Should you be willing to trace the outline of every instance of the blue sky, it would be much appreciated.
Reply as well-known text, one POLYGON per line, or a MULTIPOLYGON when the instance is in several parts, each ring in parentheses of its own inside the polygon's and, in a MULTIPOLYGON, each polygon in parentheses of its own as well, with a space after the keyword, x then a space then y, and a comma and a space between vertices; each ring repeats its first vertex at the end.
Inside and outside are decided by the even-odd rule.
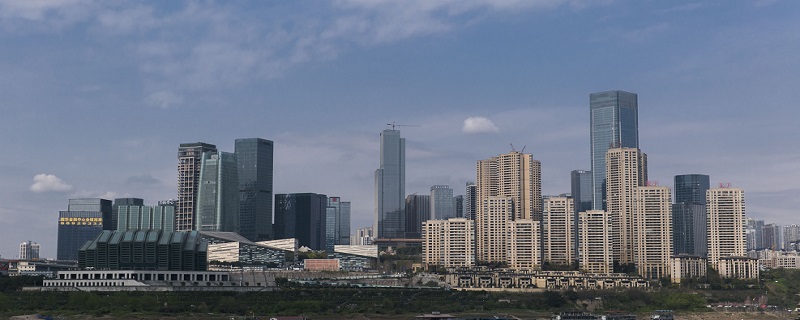
POLYGON ((449 184, 461 195, 466 181, 474 180, 474 161, 525 146, 542 164, 544 194, 569 192, 569 171, 589 168, 588 94, 616 89, 639 93, 640 146, 648 155, 650 179, 670 187, 675 174, 702 173, 711 175, 712 184, 727 182, 746 191, 747 215, 781 224, 800 223, 800 141, 796 122, 800 117, 800 1, 613 1, 567 0, 365 1, 157 1, 153 2, 70 0, 36 1, 0 1, 0 157, 0 257, 16 258, 19 243, 28 239, 41 243, 43 256, 55 257, 57 212, 73 197, 141 197, 149 204, 176 197, 177 144, 202 140, 232 152, 235 138, 260 137, 275 141, 275 193, 318 192, 353 202, 353 228, 372 225, 373 173, 379 163, 379 132, 390 122, 420 125, 401 129, 407 141, 407 193, 428 193, 432 184, 449 184))

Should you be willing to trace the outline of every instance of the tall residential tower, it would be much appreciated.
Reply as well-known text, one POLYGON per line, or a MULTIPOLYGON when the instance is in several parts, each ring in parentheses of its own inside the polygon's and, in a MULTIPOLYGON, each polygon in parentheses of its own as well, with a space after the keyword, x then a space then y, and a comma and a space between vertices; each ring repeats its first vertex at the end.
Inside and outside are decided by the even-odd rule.
POLYGON ((199 177, 200 179, 201 159, 204 152, 216 153, 217 149, 215 145, 201 142, 191 143, 180 144, 178 151, 178 191, 177 200, 175 204, 175 231, 188 231, 193 230, 195 223, 196 207, 199 177))

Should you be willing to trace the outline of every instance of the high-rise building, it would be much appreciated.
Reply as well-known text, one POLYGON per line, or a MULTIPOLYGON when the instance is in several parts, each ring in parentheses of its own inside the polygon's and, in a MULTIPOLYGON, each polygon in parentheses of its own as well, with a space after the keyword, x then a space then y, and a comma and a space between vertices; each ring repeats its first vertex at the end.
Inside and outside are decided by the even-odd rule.
POLYGON ((601 210, 588 210, 590 211, 580 212, 578 221, 579 229, 578 233, 579 241, 579 266, 581 271, 592 273, 606 274, 613 272, 613 267, 611 229, 611 220, 608 214, 601 210))
POLYGON ((578 241, 579 213, 594 209, 592 204, 593 198, 592 171, 584 170, 573 170, 570 175, 571 185, 571 195, 573 199, 574 221, 575 221, 573 234, 575 238, 573 242, 575 245, 573 252, 575 255, 574 260, 577 261, 579 259, 578 254, 578 241))
POLYGON ((423 222, 432 219, 430 211, 431 204, 430 195, 423 195, 411 194, 406 197, 405 202, 405 213, 406 233, 405 238, 414 238, 416 239, 421 238, 421 230, 423 222))
POLYGON ((350 243, 353 245, 371 245, 374 238, 373 227, 369 225, 369 227, 360 228, 356 229, 356 233, 352 235, 350 243))
POLYGON ((466 189, 464 199, 464 217, 471 220, 475 220, 475 216, 479 202, 477 202, 477 195, 476 186, 474 182, 466 182, 466 189))
POLYGON ((765 224, 762 228, 762 232, 761 232, 763 248, 773 250, 773 251, 782 249, 781 244, 781 226, 771 223, 769 224, 765 224))
POLYGON ((180 144, 178 151, 178 193, 176 203, 176 218, 175 225, 176 231, 187 231, 194 230, 195 226, 195 219, 197 200, 198 183, 200 178, 201 162, 202 156, 204 152, 217 153, 216 145, 199 142, 193 143, 180 144))
POLYGON ((764 220, 758 220, 750 218, 747 218, 747 224, 746 228, 747 236, 747 250, 756 250, 764 248, 762 240, 762 235, 763 227, 765 224, 764 220))
POLYGON ((36 260, 40 259, 40 246, 37 242, 27 241, 20 243, 19 258, 21 260, 36 260))
POLYGON ((674 182, 675 201, 672 207, 673 239, 673 254, 677 255, 682 254, 694 255, 705 257, 707 248, 706 241, 706 201, 705 196, 706 192, 709 188, 709 176, 700 174, 687 174, 683 175, 675 175, 674 182))
POLYGON ((529 219, 519 219, 512 221, 508 221, 506 229, 507 252, 506 257, 509 268, 518 269, 527 269, 531 270, 541 268, 542 263, 541 256, 540 221, 529 219))
POLYGON ((58 241, 57 248, 57 259, 77 261, 79 249, 87 242, 96 237, 99 233, 103 231, 104 223, 104 218, 110 218, 112 210, 112 203, 110 200, 95 198, 83 198, 79 199, 69 199, 68 211, 59 211, 58 241))
POLYGON ((638 94, 615 90, 590 94, 590 123, 591 167, 593 179, 593 210, 606 210, 606 193, 604 189, 607 185, 605 181, 606 177, 606 156, 609 148, 639 148, 638 129, 638 94))
POLYGON ((326 250, 332 251, 335 245, 350 245, 350 202, 343 202, 340 197, 329 197, 328 199, 326 211, 326 250))
POLYGON ((563 265, 568 266, 574 262, 575 254, 573 251, 575 247, 573 231, 575 231, 575 225, 573 205, 573 198, 569 197, 550 197, 544 200, 544 209, 542 223, 543 263, 563 265))
POLYGON ((273 141, 257 138, 248 138, 244 139, 235 139, 235 151, 238 167, 239 197, 239 234, 252 241, 273 240, 272 234, 273 206, 273 141))
POLYGON ((636 266, 639 275, 645 278, 656 279, 668 277, 670 273, 670 258, 672 254, 671 205, 671 196, 669 187, 653 186, 635 187, 633 197, 634 202, 633 219, 633 246, 636 266))
POLYGON ((325 212, 325 227, 326 225, 324 236, 325 247, 325 251, 333 254, 337 239, 337 222, 338 208, 330 206, 330 198, 328 198, 328 205, 325 212))
POLYGON ((647 180, 647 161, 646 154, 635 148, 612 148, 607 150, 606 161, 606 171, 607 208, 612 220, 612 236, 614 261, 620 266, 634 264, 633 231, 634 189, 645 185, 647 180))
POLYGON ((305 246, 314 250, 321 250, 325 249, 327 195, 322 194, 310 193, 296 193, 294 194, 276 194, 275 199, 275 221, 274 232, 277 239, 296 238, 299 246, 305 246))
POLYGON ((342 245, 350 245, 351 221, 351 202, 347 201, 339 201, 339 213, 337 222, 338 228, 338 235, 339 239, 337 244, 342 245))
POLYGON ((223 152, 215 153, 207 152, 202 155, 201 164, 201 171, 198 188, 196 212, 195 218, 196 222, 195 230, 206 231, 239 232, 239 188, 236 156, 232 153, 223 152))
POLYGON ((430 215, 432 220, 444 220, 456 217, 453 196, 453 191, 448 185, 435 185, 430 188, 430 215))
POLYGON ((490 196, 482 199, 482 207, 476 218, 476 258, 478 263, 504 263, 508 262, 507 257, 508 241, 507 236, 509 232, 508 227, 508 223, 514 220, 514 202, 513 197, 507 196, 490 196))
POLYGON ((474 249, 475 245, 474 230, 474 221, 463 218, 452 218, 445 220, 428 220, 423 222, 422 229, 423 238, 422 249, 423 263, 432 266, 441 266, 446 268, 453 267, 471 267, 475 265, 474 249))
POLYGON ((790 250, 791 244, 796 242, 800 240, 800 226, 795 224, 790 225, 786 225, 782 227, 782 234, 783 250, 790 250))
POLYGON ((116 198, 114 206, 116 213, 116 219, 118 224, 115 230, 120 231, 143 229, 154 229, 168 231, 174 231, 175 213, 175 206, 172 204, 161 203, 156 206, 150 206, 127 204, 117 204, 116 198))
MULTIPOLYGON (((113 202, 112 209, 112 214, 109 219, 104 219, 104 230, 118 230, 118 219, 120 214, 118 208, 120 205, 125 205, 144 206, 144 200, 140 198, 115 198, 113 202)), ((174 229, 174 220, 171 224, 174 229)), ((173 221, 174 219, 174 212, 173 214, 173 221)))
POLYGON ((404 208, 405 186, 405 139, 400 137, 400 130, 386 129, 380 135, 381 139, 380 166, 375 172, 375 223, 374 228, 377 238, 401 238, 405 236, 405 212, 404 208))
POLYGON ((463 218, 464 216, 464 196, 462 195, 457 195, 453 197, 454 208, 455 212, 454 216, 459 218, 463 218))
MULTIPOLYGON (((477 180, 476 187, 477 201, 481 203, 490 196, 512 197, 512 211, 515 219, 531 219, 540 221, 542 213, 541 174, 541 165, 538 160, 534 160, 532 154, 524 154, 518 151, 508 153, 477 162, 477 180)), ((483 206, 479 206, 477 213, 479 215, 483 206)))
POLYGON ((745 208, 744 191, 739 188, 727 188, 712 188, 707 190, 706 197, 707 201, 708 255, 708 261, 715 269, 719 270, 718 264, 721 258, 735 256, 740 257, 745 255, 745 208))

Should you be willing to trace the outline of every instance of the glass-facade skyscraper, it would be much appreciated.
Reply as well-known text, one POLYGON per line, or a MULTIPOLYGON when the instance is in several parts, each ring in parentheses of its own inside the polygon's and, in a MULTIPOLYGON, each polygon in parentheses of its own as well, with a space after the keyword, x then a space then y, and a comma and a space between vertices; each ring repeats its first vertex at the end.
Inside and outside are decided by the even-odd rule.
POLYGON ((305 246, 315 250, 321 250, 325 248, 326 232, 327 196, 323 194, 309 193, 297 193, 293 194, 275 194, 275 219, 274 232, 277 239, 296 238, 300 246, 305 246))
POLYGON ((377 238, 401 238, 405 236, 405 204, 404 200, 405 194, 405 139, 400 137, 400 130, 386 129, 380 135, 380 167, 375 172, 375 211, 374 228, 377 238))
POLYGON ((239 233, 250 241, 260 241, 273 239, 272 230, 273 208, 273 141, 257 138, 249 138, 247 139, 236 139, 235 144, 235 151, 238 167, 240 205, 239 216, 240 214, 239 233))
POLYGON ((202 155, 200 179, 198 185, 196 223, 195 230, 202 231, 212 231, 239 232, 239 201, 237 163, 235 154, 223 152, 215 154, 207 152, 202 155))
POLYGON ((706 196, 706 192, 710 187, 709 175, 695 174, 686 174, 674 176, 674 187, 675 201, 672 207, 672 216, 673 254, 685 254, 696 255, 705 257, 707 253, 706 196))
POLYGON ((455 203, 453 195, 453 191, 448 185, 435 185, 430 188, 430 217, 434 220, 444 220, 456 217, 455 212, 455 203))
POLYGON ((176 214, 175 227, 176 231, 187 231, 194 230, 195 224, 198 184, 201 166, 201 158, 204 152, 216 153, 217 149, 215 145, 201 142, 180 144, 178 151, 178 195, 175 203, 176 209, 176 214))
POLYGON ((590 125, 591 165, 593 192, 593 210, 605 210, 606 152, 611 148, 639 148, 638 129, 638 94, 615 90, 590 94, 590 125))
POLYGON ((110 200, 95 198, 83 198, 81 199, 69 199, 68 211, 59 211, 59 217, 58 232, 57 255, 57 260, 68 260, 77 261, 79 249, 88 241, 92 240, 103 231, 104 223, 104 219, 110 218, 112 210, 112 203, 110 200))
POLYGON ((423 222, 432 219, 431 214, 431 199, 430 195, 424 195, 410 194, 405 199, 405 206, 406 238, 421 238, 421 230, 423 222))
POLYGON ((592 203, 593 199, 592 172, 585 170, 573 170, 570 175, 571 187, 571 195, 574 201, 573 206, 574 214, 573 218, 575 222, 573 231, 575 248, 574 247, 575 260, 578 260, 579 239, 578 238, 580 212, 586 212, 593 209, 592 203))

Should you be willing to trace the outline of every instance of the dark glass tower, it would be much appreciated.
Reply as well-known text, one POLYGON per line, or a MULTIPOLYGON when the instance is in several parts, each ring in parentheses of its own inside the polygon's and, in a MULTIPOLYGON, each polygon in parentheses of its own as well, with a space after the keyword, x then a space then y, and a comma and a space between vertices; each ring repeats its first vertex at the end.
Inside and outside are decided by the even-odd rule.
POLYGON ((405 236, 405 212, 404 208, 405 186, 405 139, 400 137, 400 130, 385 129, 380 136, 380 167, 375 172, 375 228, 376 238, 401 238, 405 236))
POLYGON ((326 230, 327 196, 323 194, 307 193, 298 193, 294 194, 275 194, 275 222, 274 231, 277 239, 296 238, 300 246, 305 246, 315 250, 324 250, 326 242, 326 230))
POLYGON ((69 199, 68 211, 59 211, 57 254, 57 260, 68 260, 77 261, 79 249, 87 242, 93 239, 103 231, 104 223, 104 218, 110 218, 112 211, 112 203, 110 200, 95 198, 85 198, 81 199, 69 199))
POLYGON ((247 139, 236 139, 235 144, 235 152, 238 164, 240 207, 240 234, 251 241, 273 240, 272 228, 273 212, 273 141, 257 138, 249 138, 247 139))
POLYGON ((573 207, 574 213, 574 228, 573 232, 574 238, 574 245, 575 260, 577 263, 578 257, 579 241, 578 237, 579 221, 579 213, 592 210, 593 191, 592 180, 592 172, 584 170, 573 170, 570 177, 571 183, 571 193, 574 203, 573 207))
POLYGON ((706 207, 706 191, 710 188, 709 175, 695 174, 687 174, 674 176, 674 185, 675 201, 672 209, 673 254, 685 254, 702 256, 706 256, 707 252, 706 207))
POLYGON ((431 219, 431 203, 429 195, 421 195, 413 194, 407 196, 405 200, 405 206, 406 238, 421 238, 421 228, 423 222, 431 219))
POLYGON ((605 210, 606 151, 611 148, 627 147, 639 149, 638 128, 638 94, 615 90, 611 91, 590 94, 590 126, 591 162, 593 193, 592 205, 594 210, 605 210))

